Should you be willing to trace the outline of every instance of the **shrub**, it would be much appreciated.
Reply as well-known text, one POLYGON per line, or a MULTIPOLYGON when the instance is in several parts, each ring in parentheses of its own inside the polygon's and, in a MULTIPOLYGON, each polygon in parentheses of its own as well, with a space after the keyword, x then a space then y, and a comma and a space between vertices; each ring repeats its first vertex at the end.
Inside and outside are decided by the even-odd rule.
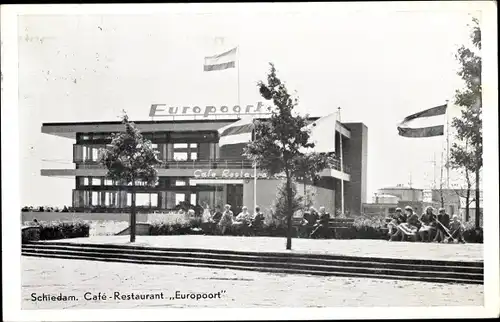
MULTIPOLYGON (((88 223, 77 221, 79 222, 58 222, 42 223, 38 226, 39 228, 39 240, 50 240, 70 238, 87 237, 89 236, 90 225, 88 223)), ((23 242, 33 240, 37 240, 33 233, 23 232, 23 236, 22 238, 23 242)))
POLYGON ((170 213, 157 219, 150 222, 150 235, 184 235, 189 233, 191 228, 190 221, 186 216, 186 214, 176 213, 170 213))
POLYGON ((476 229, 475 227, 475 223, 471 221, 469 222, 464 223, 465 229, 463 235, 466 242, 471 243, 483 243, 483 229, 481 228, 476 229))
POLYGON ((25 243, 31 241, 36 241, 40 239, 40 231, 39 227, 30 227, 28 228, 22 229, 22 243, 25 243))

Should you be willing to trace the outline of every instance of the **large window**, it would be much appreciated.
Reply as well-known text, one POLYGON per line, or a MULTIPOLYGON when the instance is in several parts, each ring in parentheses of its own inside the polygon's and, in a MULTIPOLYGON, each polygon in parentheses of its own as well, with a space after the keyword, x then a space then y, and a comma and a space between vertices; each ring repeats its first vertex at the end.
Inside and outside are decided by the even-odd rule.
POLYGON ((96 191, 92 191, 92 205, 95 206, 101 205, 100 204, 100 200, 99 196, 100 198, 99 192, 96 191))
POLYGON ((174 143, 173 146, 173 159, 176 161, 186 161, 197 160, 198 158, 198 144, 196 143, 174 143))
MULTIPOLYGON (((136 206, 139 207, 157 207, 158 205, 158 194, 156 193, 136 193, 136 206)), ((132 193, 128 193, 127 196, 127 206, 131 206, 132 197, 132 193)))
POLYGON ((185 194, 183 193, 176 193, 175 196, 175 203, 176 205, 180 204, 180 203, 185 201, 185 194))
POLYGON ((186 180, 176 180, 175 182, 175 186, 186 186, 186 180))
POLYGON ((175 152, 174 150, 174 160, 177 161, 187 161, 188 159, 188 153, 186 152, 175 152))

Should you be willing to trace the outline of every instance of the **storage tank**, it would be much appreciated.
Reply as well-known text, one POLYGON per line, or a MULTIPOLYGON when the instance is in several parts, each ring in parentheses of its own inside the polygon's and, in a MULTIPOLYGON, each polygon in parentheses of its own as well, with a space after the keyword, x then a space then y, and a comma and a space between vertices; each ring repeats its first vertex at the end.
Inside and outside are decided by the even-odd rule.
POLYGON ((397 204, 399 200, 400 199, 396 196, 387 194, 382 194, 380 195, 376 195, 375 200, 376 198, 375 203, 380 204, 397 204))

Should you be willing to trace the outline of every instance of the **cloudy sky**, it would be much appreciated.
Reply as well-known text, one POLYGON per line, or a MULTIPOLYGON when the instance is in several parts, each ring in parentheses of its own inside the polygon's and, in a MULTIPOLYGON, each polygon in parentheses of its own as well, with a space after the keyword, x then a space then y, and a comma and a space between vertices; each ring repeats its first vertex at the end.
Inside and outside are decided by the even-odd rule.
POLYGON ((457 65, 453 55, 461 44, 468 44, 469 24, 475 12, 456 11, 344 11, 333 5, 328 9, 301 11, 288 8, 218 12, 207 10, 151 14, 108 15, 38 15, 20 16, 18 25, 19 55, 19 96, 22 205, 71 205, 71 190, 74 186, 74 179, 40 177, 40 168, 72 168, 72 140, 41 134, 41 123, 49 122, 115 121, 124 108, 133 120, 148 120, 150 104, 157 103, 187 106, 237 104, 237 74, 235 69, 208 73, 203 73, 203 57, 240 45, 240 100, 243 105, 254 104, 261 99, 255 85, 258 80, 264 79, 270 61, 275 64, 279 75, 291 91, 296 91, 300 100, 299 111, 319 116, 327 114, 341 107, 343 122, 364 122, 368 128, 368 201, 378 188, 409 183, 410 177, 414 187, 428 188, 432 184, 434 169, 431 161, 435 155, 439 164, 444 138, 410 139, 397 136, 396 124, 409 114, 445 103, 462 83, 456 75, 457 65), (223 44, 216 44, 215 38, 224 38, 223 44))

